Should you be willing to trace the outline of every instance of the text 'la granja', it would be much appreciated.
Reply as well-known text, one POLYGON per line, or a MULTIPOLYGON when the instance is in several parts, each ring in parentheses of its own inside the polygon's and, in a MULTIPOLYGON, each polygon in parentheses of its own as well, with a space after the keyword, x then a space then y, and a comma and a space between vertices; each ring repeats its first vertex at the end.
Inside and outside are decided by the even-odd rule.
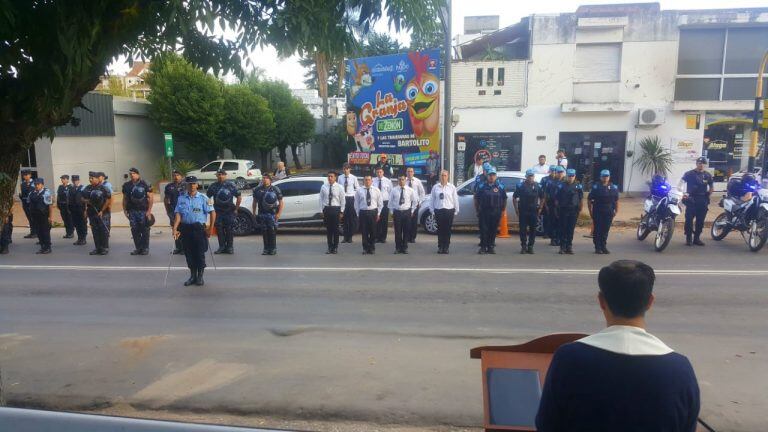
POLYGON ((392 93, 387 93, 382 100, 381 95, 381 91, 376 91, 376 107, 374 108, 371 102, 367 102, 362 105, 360 113, 361 121, 363 125, 370 125, 374 123, 377 118, 392 117, 396 117, 399 113, 407 111, 407 102, 395 98, 392 93))

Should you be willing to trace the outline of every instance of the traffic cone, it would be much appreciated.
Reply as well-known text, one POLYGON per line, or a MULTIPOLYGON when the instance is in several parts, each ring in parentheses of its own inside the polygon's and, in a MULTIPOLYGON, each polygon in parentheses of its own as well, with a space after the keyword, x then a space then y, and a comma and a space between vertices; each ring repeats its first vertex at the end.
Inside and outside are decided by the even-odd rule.
POLYGON ((509 238, 511 237, 509 233, 508 227, 507 212, 505 208, 503 211, 498 229, 498 233, 497 238, 509 238))

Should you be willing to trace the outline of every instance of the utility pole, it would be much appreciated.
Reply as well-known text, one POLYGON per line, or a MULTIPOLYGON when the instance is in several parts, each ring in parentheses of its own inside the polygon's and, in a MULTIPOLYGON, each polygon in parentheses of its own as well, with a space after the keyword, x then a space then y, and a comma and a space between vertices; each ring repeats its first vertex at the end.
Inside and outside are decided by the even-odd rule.
POLYGON ((452 0, 447 0, 442 14, 443 28, 445 33, 443 50, 444 50, 444 117, 442 147, 440 156, 441 160, 440 166, 441 170, 446 169, 450 170, 450 160, 449 160, 452 130, 451 125, 451 71, 452 49, 452 27, 451 23, 452 19, 452 0))
POLYGON ((768 62, 768 50, 764 55, 759 68, 757 79, 755 101, 753 116, 753 121, 748 163, 748 172, 752 172, 754 170, 758 148, 758 144, 760 128, 760 110, 761 100, 763 96, 763 79, 764 71, 768 62))

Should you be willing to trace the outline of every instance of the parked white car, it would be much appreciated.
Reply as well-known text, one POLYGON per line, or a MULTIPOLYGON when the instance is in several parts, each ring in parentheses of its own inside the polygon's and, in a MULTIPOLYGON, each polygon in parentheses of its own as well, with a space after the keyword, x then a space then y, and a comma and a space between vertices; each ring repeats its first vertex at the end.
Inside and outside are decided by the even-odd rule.
MULTIPOLYGON (((457 191, 459 202, 459 213, 454 220, 454 226, 478 226, 478 221, 474 205, 474 193, 475 181, 474 178, 466 181, 457 187, 457 191)), ((525 180, 525 173, 517 171, 501 171, 497 173, 498 180, 505 186, 508 198, 507 203, 507 218, 510 225, 518 222, 518 216, 514 210, 512 196, 517 186, 525 180)), ((437 223, 433 213, 427 210, 427 203, 429 196, 422 202, 419 214, 419 220, 425 231, 431 234, 437 234, 437 223)), ((535 179, 538 183, 545 175, 541 174, 536 174, 535 179)), ((538 230, 541 234, 542 230, 540 221, 538 230)))
POLYGON ((216 172, 220 169, 224 169, 228 175, 228 179, 234 182, 239 189, 244 189, 249 183, 258 182, 262 175, 260 169, 253 167, 254 163, 250 160, 246 160, 226 159, 227 160, 219 160, 211 161, 198 170, 194 170, 187 173, 188 176, 196 176, 203 185, 204 188, 216 181, 216 172))
MULTIPOLYGON (((296 176, 272 182, 280 189, 283 196, 284 207, 279 222, 281 226, 318 226, 323 224, 322 212, 319 201, 319 195, 322 185, 327 183, 327 178, 318 176, 296 176)), ((234 230, 235 235, 247 235, 260 230, 260 223, 252 213, 253 195, 243 196, 236 220, 234 230)))

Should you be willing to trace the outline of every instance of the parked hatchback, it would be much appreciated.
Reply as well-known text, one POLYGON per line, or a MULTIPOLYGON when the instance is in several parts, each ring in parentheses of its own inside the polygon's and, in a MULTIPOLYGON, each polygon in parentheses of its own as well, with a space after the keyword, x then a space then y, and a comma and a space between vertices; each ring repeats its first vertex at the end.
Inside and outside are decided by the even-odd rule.
MULTIPOLYGON (((469 226, 478 227, 478 221, 474 205, 474 198, 475 180, 471 179, 466 181, 457 187, 457 191, 459 202, 459 213, 454 220, 454 226, 469 226)), ((508 198, 507 203, 507 215, 509 224, 518 223, 518 216, 514 210, 512 196, 515 190, 525 179, 525 173, 516 171, 500 171, 497 176, 498 180, 505 186, 508 198)), ((426 200, 430 199, 428 196, 421 206, 419 214, 419 220, 425 231, 431 234, 437 234, 437 223, 433 213, 428 210, 426 200)), ((535 180, 539 182, 545 175, 536 174, 535 180)), ((537 231, 542 232, 541 220, 537 231)))
MULTIPOLYGON (((276 181, 272 184, 278 187, 283 195, 284 207, 279 222, 281 226, 321 226, 323 222, 322 212, 319 201, 319 195, 322 185, 327 183, 327 178, 316 176, 298 176, 276 181)), ((247 235, 260 230, 260 224, 252 212, 253 196, 249 195, 243 198, 236 220, 234 230, 235 235, 247 235)))
POLYGON ((234 182, 239 189, 244 189, 250 183, 258 181, 261 177, 261 173, 260 169, 254 167, 253 161, 248 160, 225 159, 227 160, 216 160, 208 163, 198 170, 188 172, 187 175, 198 177, 204 188, 216 181, 216 172, 220 169, 224 169, 228 175, 228 179, 234 182))

